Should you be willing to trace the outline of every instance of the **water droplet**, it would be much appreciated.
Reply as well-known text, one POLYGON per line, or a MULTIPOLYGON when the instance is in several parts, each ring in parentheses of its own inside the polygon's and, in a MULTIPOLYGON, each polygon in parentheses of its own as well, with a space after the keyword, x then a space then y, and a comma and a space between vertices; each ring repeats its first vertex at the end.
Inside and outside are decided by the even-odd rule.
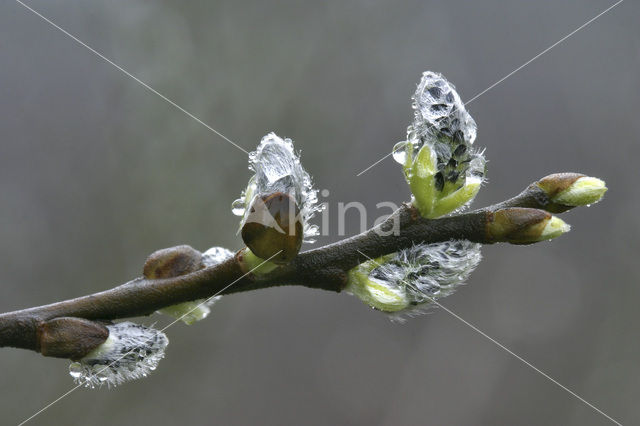
POLYGON ((239 216, 243 216, 245 212, 245 203, 243 199, 237 199, 231 204, 232 212, 233 214, 239 216))
POLYGON ((408 155, 408 151, 409 141, 403 141, 397 143, 393 148, 393 153, 392 153, 394 160, 400 164, 405 165, 407 161, 408 155))
POLYGON ((70 364, 69 368, 69 372, 71 376, 75 379, 81 378, 83 369, 81 364, 77 362, 75 362, 70 364))

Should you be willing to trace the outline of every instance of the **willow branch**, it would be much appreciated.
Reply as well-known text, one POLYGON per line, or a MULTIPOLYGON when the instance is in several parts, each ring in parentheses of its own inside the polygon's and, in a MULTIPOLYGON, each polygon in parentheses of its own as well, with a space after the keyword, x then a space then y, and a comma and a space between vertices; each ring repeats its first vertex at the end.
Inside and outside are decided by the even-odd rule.
MULTIPOLYGON (((531 185, 517 196, 492 206, 466 213, 428 220, 422 218, 417 210, 408 204, 402 206, 381 224, 359 235, 322 247, 301 253, 293 261, 269 274, 258 276, 244 269, 241 253, 217 265, 172 278, 154 279, 138 278, 106 291, 38 307, 0 314, 0 347, 10 346, 43 352, 40 347, 43 325, 55 319, 69 317, 90 320, 110 321, 122 318, 149 315, 162 308, 180 303, 209 297, 219 294, 228 294, 283 285, 296 285, 339 292, 346 286, 348 271, 364 261, 397 251, 419 243, 433 243, 456 239, 463 239, 485 244, 500 242, 516 242, 509 232, 517 232, 524 227, 550 214, 545 211, 559 212, 571 208, 566 206, 559 207, 552 202, 553 191, 543 191, 539 185, 544 179, 531 185), (508 232, 495 233, 496 213, 507 210, 515 210, 519 222, 508 232)), ((564 174, 564 183, 569 175, 574 181, 579 175, 564 174)), ((99 329, 92 332, 99 335, 99 329)))

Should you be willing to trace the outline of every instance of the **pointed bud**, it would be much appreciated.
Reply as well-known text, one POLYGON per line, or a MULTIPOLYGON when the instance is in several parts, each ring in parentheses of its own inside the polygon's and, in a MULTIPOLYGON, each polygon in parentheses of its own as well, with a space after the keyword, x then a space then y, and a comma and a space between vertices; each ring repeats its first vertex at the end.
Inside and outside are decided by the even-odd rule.
POLYGON ((605 182, 597 178, 575 173, 560 173, 547 176, 538 181, 536 185, 546 193, 550 202, 544 209, 556 213, 565 211, 577 206, 589 205, 600 201, 607 189, 605 182))
POLYGON ((570 225, 569 225, 561 219, 553 215, 546 223, 541 233, 538 241, 550 240, 570 231, 570 225))
POLYGON ((481 187, 483 179, 475 176, 471 176, 466 179, 465 183, 462 187, 450 194, 439 199, 430 215, 425 217, 436 218, 452 212, 465 206, 473 200, 479 191, 481 187))
POLYGON ((600 201, 607 189, 605 182, 598 178, 585 176, 579 178, 573 182, 570 186, 563 190, 558 192, 551 200, 555 203, 570 206, 577 206, 588 205, 600 201))
POLYGON ((110 387, 115 386, 127 381, 145 377, 156 368, 158 363, 164 356, 165 349, 168 344, 168 339, 165 334, 160 331, 129 322, 123 322, 106 326, 109 332, 109 336, 105 342, 76 362, 72 363, 69 367, 69 371, 75 382, 86 387, 93 388, 106 384, 110 387))
POLYGON ((104 326, 95 322, 80 318, 66 317, 57 318, 41 323, 37 329, 37 350, 43 355, 49 357, 65 358, 75 360, 83 357, 100 345, 105 342, 109 335, 108 329, 104 326))
POLYGON ((486 232, 488 241, 493 242, 508 242, 514 244, 529 244, 554 238, 559 236, 569 231, 571 227, 560 219, 542 210, 527 208, 505 208, 489 214, 487 219, 486 232))
POLYGON ((436 190, 435 175, 437 171, 437 158, 434 152, 429 145, 422 146, 409 167, 404 169, 413 197, 413 203, 420 212, 423 217, 430 217, 433 211, 439 195, 436 190))

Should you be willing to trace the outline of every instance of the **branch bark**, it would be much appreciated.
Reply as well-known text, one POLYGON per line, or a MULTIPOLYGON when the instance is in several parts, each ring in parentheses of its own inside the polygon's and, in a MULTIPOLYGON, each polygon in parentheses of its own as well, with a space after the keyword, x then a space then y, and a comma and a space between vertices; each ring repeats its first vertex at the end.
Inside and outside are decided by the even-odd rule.
MULTIPOLYGON (((296 285, 340 292, 347 283, 347 271, 370 258, 375 258, 421 243, 433 243, 456 239, 463 239, 486 244, 509 241, 508 235, 497 235, 489 230, 494 214, 500 210, 514 208, 527 208, 520 215, 525 222, 513 225, 515 230, 531 218, 538 221, 541 215, 549 215, 544 210, 555 212, 569 210, 568 206, 558 206, 553 203, 549 194, 540 188, 537 181, 515 197, 486 208, 436 219, 423 219, 415 207, 405 204, 379 225, 361 234, 326 246, 300 253, 293 261, 269 274, 258 276, 244 270, 240 252, 234 257, 214 266, 176 277, 159 279, 138 278, 106 291, 38 307, 0 314, 0 347, 9 346, 39 351, 40 345, 39 337, 46 322, 63 316, 91 320, 108 321, 130 317, 149 315, 161 308, 184 302, 210 297, 217 294, 228 294, 283 285, 296 285), (398 232, 392 232, 395 225, 398 232)), ((583 175, 562 174, 564 182, 583 175)))

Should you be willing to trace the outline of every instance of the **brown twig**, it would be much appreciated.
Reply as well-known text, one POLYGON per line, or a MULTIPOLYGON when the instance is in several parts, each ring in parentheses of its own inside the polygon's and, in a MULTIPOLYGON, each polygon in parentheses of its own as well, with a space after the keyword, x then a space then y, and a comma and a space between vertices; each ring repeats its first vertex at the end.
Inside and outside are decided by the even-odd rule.
MULTIPOLYGON (((379 225, 359 235, 322 247, 301 253, 292 261, 269 274, 257 276, 244 270, 241 253, 219 264, 190 273, 170 278, 154 279, 138 278, 112 289, 90 295, 42 306, 0 314, 0 347, 9 346, 39 351, 48 356, 66 356, 65 350, 42 351, 43 330, 49 330, 54 319, 66 317, 106 321, 151 314, 161 308, 180 303, 210 297, 217 294, 228 294, 283 285, 297 285, 339 292, 345 287, 348 270, 369 259, 392 253, 418 243, 432 243, 456 239, 463 239, 486 244, 501 242, 519 242, 512 236, 531 223, 551 216, 546 211, 558 212, 567 210, 571 207, 554 205, 550 198, 555 190, 539 186, 544 182, 554 184, 557 189, 583 175, 571 174, 557 174, 545 178, 531 185, 516 197, 486 208, 436 219, 423 219, 415 208, 405 204, 379 225), (499 232, 492 228, 497 212, 505 211, 509 209, 507 229, 502 224, 499 232)), ((82 354, 69 348, 69 353, 76 357, 82 354)), ((53 336, 73 334, 65 328, 65 332, 53 336)), ((65 321, 64 326, 74 323, 65 321)), ((84 351, 91 350, 90 344, 84 351)), ((98 328, 94 335, 100 335, 98 328)))

